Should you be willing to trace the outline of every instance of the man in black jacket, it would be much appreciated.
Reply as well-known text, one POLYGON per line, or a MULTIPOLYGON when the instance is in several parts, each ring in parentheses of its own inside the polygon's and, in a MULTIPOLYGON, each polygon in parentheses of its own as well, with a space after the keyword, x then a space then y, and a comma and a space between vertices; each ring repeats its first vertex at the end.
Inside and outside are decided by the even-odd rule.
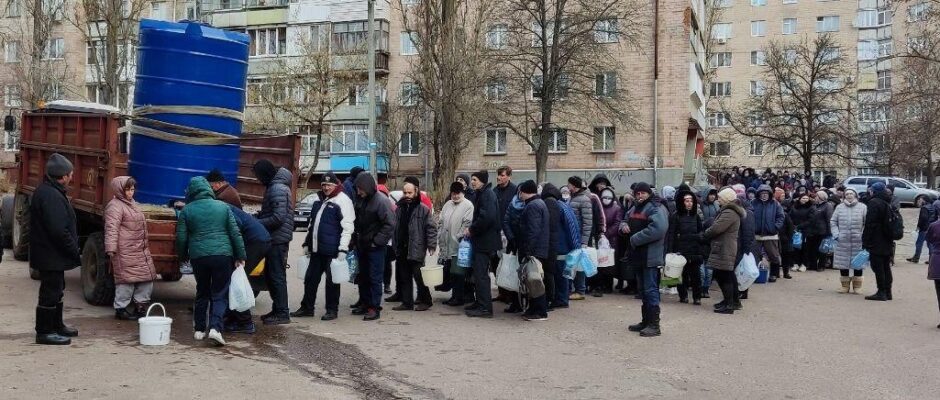
POLYGON ((871 196, 868 201, 862 240, 863 248, 870 253, 870 264, 876 278, 877 292, 871 296, 867 296, 866 300, 884 301, 892 300, 891 288, 893 280, 890 263, 893 252, 894 242, 890 234, 890 229, 888 222, 891 211, 891 198, 884 183, 878 182, 870 186, 871 196))
MULTIPOLYGON (((498 208, 498 225, 503 237, 508 237, 511 235, 503 230, 506 213, 518 191, 517 186, 512 181, 512 168, 508 166, 503 166, 497 169, 497 185, 492 189, 497 198, 498 208)), ((498 289, 499 295, 498 300, 512 304, 514 300, 518 299, 515 293, 500 288, 498 289)), ((490 264, 490 268, 492 272, 496 272, 499 262, 499 257, 492 257, 490 264)))
POLYGON ((395 230, 395 216, 391 209, 391 204, 383 194, 377 193, 377 184, 371 173, 361 172, 355 180, 355 188, 357 195, 355 206, 356 217, 354 234, 359 263, 359 269, 357 281, 359 288, 359 302, 360 306, 353 310, 353 315, 364 315, 363 320, 369 321, 380 319, 381 304, 383 289, 384 260, 386 255, 387 245, 395 230))
POLYGON ((392 309, 398 311, 425 311, 431 308, 432 300, 429 288, 425 284, 419 268, 424 265, 424 261, 429 252, 433 255, 437 246, 437 228, 432 217, 432 210, 420 201, 420 189, 415 178, 409 180, 403 187, 403 198, 399 202, 395 213, 396 227, 393 242, 395 251, 398 256, 396 262, 396 286, 401 297, 402 304, 392 309), (417 286, 417 304, 415 301, 414 290, 417 286))
POLYGON ((81 264, 76 223, 76 215, 66 195, 73 176, 73 165, 68 159, 57 153, 53 153, 47 161, 44 180, 36 189, 32 196, 29 208, 30 218, 30 231, 29 254, 30 268, 39 271, 41 280, 36 311, 36 343, 48 345, 67 345, 71 343, 70 337, 78 336, 78 331, 68 327, 63 323, 63 294, 65 285, 64 272, 73 269, 81 264))
POLYGON ((471 175, 471 186, 476 192, 476 201, 472 223, 465 236, 470 237, 472 249, 472 271, 477 301, 466 308, 466 314, 470 317, 492 318, 492 296, 490 286, 489 268, 491 261, 502 246, 500 232, 500 215, 496 194, 492 189, 492 185, 488 183, 488 172, 480 171, 471 175))
POLYGON ((290 315, 286 274, 288 250, 289 244, 293 237, 294 228, 293 223, 293 196, 291 192, 292 174, 287 169, 275 167, 269 160, 263 159, 253 164, 253 171, 257 179, 266 187, 262 202, 261 209, 256 216, 261 224, 266 228, 271 235, 271 247, 265 258, 265 267, 264 274, 267 287, 272 300, 272 311, 262 317, 262 322, 267 325, 290 324, 290 315))
MULTIPOLYGON (((544 268, 551 268, 553 261, 549 259, 550 239, 550 219, 549 212, 545 203, 537 193, 538 187, 534 181, 529 180, 520 185, 519 197, 525 204, 520 220, 522 236, 517 239, 518 245, 518 256, 521 265, 525 265, 529 257, 535 258, 544 268)), ((530 301, 530 307, 522 317, 529 321, 542 321, 547 319, 548 306, 546 294, 543 289, 542 293, 529 293, 530 301)), ((521 284, 528 286, 528 282, 521 280, 521 284)), ((546 286, 546 282, 543 277, 542 285, 546 286)))

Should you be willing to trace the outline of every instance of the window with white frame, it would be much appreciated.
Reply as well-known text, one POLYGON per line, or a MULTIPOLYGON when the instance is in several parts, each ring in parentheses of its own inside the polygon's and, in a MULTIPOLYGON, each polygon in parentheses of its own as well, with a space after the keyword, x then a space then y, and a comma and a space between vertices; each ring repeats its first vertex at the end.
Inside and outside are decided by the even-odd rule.
POLYGON ((893 55, 893 39, 886 39, 878 41, 878 57, 889 57, 893 55))
POLYGON ((486 100, 493 103, 497 103, 504 102, 508 100, 508 96, 507 87, 506 83, 502 81, 494 81, 486 84, 485 91, 484 95, 486 100))
POLYGON ((767 0, 751 0, 751 5, 755 7, 759 7, 766 6, 767 4, 767 0))
POLYGON ((104 85, 98 84, 90 84, 86 85, 86 97, 88 101, 100 104, 106 104, 121 108, 126 107, 129 96, 129 91, 127 83, 118 84, 116 98, 112 90, 104 85))
MULTIPOLYGON (((567 129, 561 128, 551 128, 547 134, 548 140, 548 149, 549 153, 563 153, 568 151, 568 140, 567 129)), ((535 152, 539 143, 540 136, 537 130, 533 128, 531 135, 533 146, 531 150, 535 152)))
POLYGON ((43 15, 49 15, 52 21, 59 21, 64 18, 65 8, 64 0, 42 0, 41 8, 42 6, 43 15))
POLYGON ((861 28, 865 28, 874 27, 878 26, 878 11, 874 9, 863 9, 858 11, 856 21, 857 27, 861 28))
POLYGON ((490 128, 485 130, 484 141, 485 154, 506 154, 507 136, 507 130, 504 128, 490 128))
POLYGON ((486 36, 487 48, 498 50, 503 49, 507 46, 509 33, 507 24, 495 24, 490 26, 486 36))
POLYGON ((6 3, 6 12, 5 17, 11 18, 20 17, 22 12, 22 0, 8 0, 4 3, 6 3))
POLYGON ((836 153, 838 150, 838 144, 836 140, 832 139, 822 140, 817 144, 816 149, 816 153, 836 153))
POLYGON ((199 20, 200 15, 199 7, 199 3, 194 1, 186 4, 186 11, 185 9, 186 19, 193 21, 199 20))
POLYGON ((724 112, 713 112, 709 114, 708 122, 709 120, 709 127, 724 127, 729 126, 730 123, 728 118, 728 114, 724 112))
POLYGON ((19 55, 20 51, 19 47, 20 41, 6 41, 3 43, 4 47, 4 61, 7 63, 12 63, 19 62, 19 55))
POLYGON ((267 57, 285 54, 287 49, 287 27, 273 27, 267 28, 251 29, 247 30, 250 39, 249 48, 249 57, 267 57))
POLYGON ((336 153, 363 153, 369 151, 368 124, 341 124, 337 125, 333 125, 332 134, 331 152, 336 153))
POLYGON ((313 126, 309 125, 295 125, 288 128, 288 133, 294 135, 299 136, 301 140, 301 155, 306 156, 311 156, 316 154, 318 148, 318 152, 322 154, 330 152, 330 136, 324 137, 320 140, 319 147, 317 148, 317 135, 313 126))
POLYGON ((593 128, 593 150, 596 152, 611 151, 615 151, 615 135, 616 131, 614 126, 597 126, 593 128))
POLYGON ((20 89, 19 86, 13 85, 5 85, 4 88, 4 105, 7 107, 20 107, 21 105, 20 89))
MULTIPOLYGON (((566 75, 560 75, 555 86, 555 99, 564 99, 568 97, 568 93, 570 86, 570 81, 566 75)), ((541 99, 543 95, 543 75, 535 75, 531 77, 530 99, 541 99)))
POLYGON ((759 139, 754 139, 749 141, 749 156, 764 156, 764 144, 763 140, 759 139))
POLYGON ((58 59, 63 59, 65 54, 65 43, 63 38, 53 38, 48 40, 45 44, 43 54, 43 58, 51 60, 58 59))
POLYGON ((827 62, 833 62, 839 60, 841 57, 841 49, 837 47, 828 47, 821 50, 821 54, 820 57, 822 61, 827 62))
POLYGON ((929 13, 930 9, 930 3, 926 2, 919 3, 910 5, 908 8, 908 22, 922 21, 926 19, 929 13))
POLYGON ((767 32, 767 24, 766 20, 756 20, 751 22, 751 37, 761 37, 766 36, 767 32))
POLYGON ((412 82, 403 82, 401 86, 400 93, 400 105, 405 106, 414 106, 418 104, 420 100, 420 87, 416 83, 412 82))
POLYGON ((798 58, 798 54, 797 50, 793 49, 786 49, 784 52, 784 58, 786 62, 791 64, 796 63, 796 62, 798 58))
POLYGON ((544 21, 545 31, 544 33, 542 26, 539 22, 532 22, 532 29, 533 35, 532 40, 532 47, 541 47, 544 39, 547 46, 552 46, 554 43, 553 37, 555 32, 554 25, 554 21, 548 20, 549 21, 544 21))
POLYGON ((762 81, 758 81, 752 80, 750 83, 750 96, 763 96, 765 93, 765 86, 762 81))
POLYGON ((416 34, 413 32, 401 32, 401 55, 418 55, 418 49, 416 43, 416 34))
POLYGON ((62 89, 62 85, 58 82, 52 82, 47 85, 44 90, 43 97, 48 101, 62 100, 64 94, 62 89))
POLYGON ((817 17, 816 22, 816 32, 835 32, 839 31, 840 17, 837 15, 833 15, 831 16, 821 16, 817 17))
POLYGON ((151 3, 150 18, 158 20, 168 20, 167 3, 163 1, 155 1, 151 3))
POLYGON ((782 25, 782 35, 791 35, 796 33, 797 29, 797 18, 784 18, 782 25))
POLYGON ((712 82, 710 86, 709 97, 726 97, 731 95, 731 82, 712 82))
POLYGON ((871 154, 884 151, 885 147, 885 136, 883 133, 875 132, 870 132, 862 134, 858 149, 858 154, 871 154))
POLYGON ((614 43, 618 42, 619 38, 618 19, 607 19, 597 21, 594 26, 594 31, 595 41, 598 43, 614 43))
POLYGON ((348 104, 351 106, 363 105, 368 103, 368 85, 353 85, 349 87, 347 96, 348 104))
POLYGON ((420 132, 411 131, 407 132, 402 132, 399 148, 399 155, 406 156, 414 156, 420 154, 420 132))
POLYGON ((733 4, 733 0, 715 0, 714 4, 715 8, 728 8, 732 6, 733 4))
POLYGON ((328 52, 330 45, 330 36, 331 32, 329 23, 320 23, 316 24, 310 25, 309 38, 309 43, 307 44, 310 52, 328 52))
POLYGON ((859 105, 859 122, 874 122, 887 121, 887 106, 879 104, 863 104, 865 103, 859 105))
MULTIPOLYGON (((357 53, 366 53, 368 46, 368 32, 367 21, 351 21, 347 22, 339 22, 333 23, 331 30, 331 49, 336 52, 342 54, 357 53)), ((376 49, 382 51, 389 51, 389 21, 375 21, 376 41, 376 49)))
POLYGON ((732 52, 717 52, 713 55, 709 61, 710 68, 726 67, 730 67, 732 59, 732 52))
POLYGON ((797 4, 798 2, 798 0, 782 0, 782 4, 797 4))
POLYGON ((887 25, 893 23, 893 10, 890 9, 878 10, 878 17, 877 21, 878 25, 887 25))
POLYGON ((720 40, 725 39, 731 38, 732 34, 732 23, 715 23, 712 27, 711 35, 712 39, 720 40))
POLYGON ((617 72, 605 72, 607 73, 595 74, 595 96, 600 97, 614 97, 617 91, 617 72))
POLYGON ((877 71, 877 89, 882 90, 887 89, 891 89, 892 85, 892 79, 890 70, 883 71, 877 71))
POLYGON ((106 60, 105 41, 103 40, 94 40, 86 42, 86 61, 87 65, 103 65, 107 64, 106 60))
POLYGON ((708 154, 712 157, 730 157, 731 153, 731 145, 730 141, 718 141, 709 143, 709 149, 708 154))
POLYGON ((19 147, 19 141, 20 135, 18 131, 9 132, 4 130, 4 151, 11 152, 18 151, 19 147))
POLYGON ((873 40, 864 40, 858 42, 857 49, 858 56, 857 56, 859 60, 874 60, 878 58, 878 42, 873 40))
POLYGON ((748 124, 750 127, 757 128, 761 127, 766 126, 766 120, 765 116, 759 113, 748 113, 748 124))
POLYGON ((767 65, 766 60, 766 53, 762 50, 755 50, 750 52, 750 65, 755 66, 763 66, 767 65))

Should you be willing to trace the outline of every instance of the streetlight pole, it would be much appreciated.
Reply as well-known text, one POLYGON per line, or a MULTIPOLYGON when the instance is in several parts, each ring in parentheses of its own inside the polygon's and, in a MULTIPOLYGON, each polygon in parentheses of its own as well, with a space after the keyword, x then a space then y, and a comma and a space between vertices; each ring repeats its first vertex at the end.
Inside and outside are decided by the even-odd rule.
POLYGON ((376 82, 375 59, 376 53, 375 14, 375 0, 367 0, 368 6, 368 57, 368 72, 369 112, 368 128, 369 142, 369 170, 378 182, 377 159, 376 122, 376 82))

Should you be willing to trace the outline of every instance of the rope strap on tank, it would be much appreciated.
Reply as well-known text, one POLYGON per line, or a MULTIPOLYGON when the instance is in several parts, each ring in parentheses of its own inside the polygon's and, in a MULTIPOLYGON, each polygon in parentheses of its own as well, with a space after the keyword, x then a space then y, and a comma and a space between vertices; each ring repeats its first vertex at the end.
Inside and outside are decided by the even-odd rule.
POLYGON ((244 113, 229 109, 216 107, 202 106, 166 106, 168 105, 156 106, 151 105, 147 106, 136 107, 133 111, 133 117, 139 117, 156 114, 173 114, 202 115, 216 117, 223 117, 233 119, 240 121, 244 121, 244 113))
MULTIPOLYGON (((228 109, 203 106, 142 106, 134 109, 132 115, 128 117, 132 123, 119 129, 119 132, 145 136, 170 142, 192 145, 214 145, 235 144, 245 140, 250 140, 262 137, 261 135, 252 135, 252 137, 241 137, 224 133, 165 122, 144 117, 155 114, 179 114, 229 118, 241 121, 244 119, 244 113, 228 109)), ((283 135, 264 135, 264 137, 274 137, 283 135)))

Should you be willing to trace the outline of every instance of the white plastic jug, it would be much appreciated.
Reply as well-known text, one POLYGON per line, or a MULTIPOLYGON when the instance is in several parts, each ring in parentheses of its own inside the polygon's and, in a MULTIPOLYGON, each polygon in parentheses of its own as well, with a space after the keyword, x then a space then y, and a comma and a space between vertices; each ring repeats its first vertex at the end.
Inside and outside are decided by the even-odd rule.
POLYGON ((443 265, 437 265, 435 266, 427 266, 420 269, 421 273, 425 286, 430 287, 437 286, 443 284, 444 278, 443 269, 443 265))
POLYGON ((154 303, 148 308, 146 316, 138 319, 139 327, 139 339, 141 345, 150 346, 162 346, 169 344, 171 330, 172 318, 166 317, 166 312, 164 306, 159 303, 154 303), (163 316, 150 316, 150 311, 156 306, 160 306, 163 312, 163 316))
POLYGON ((336 284, 340 284, 349 281, 351 276, 349 265, 346 259, 342 259, 336 258, 331 262, 330 266, 330 270, 332 283, 336 284))
POLYGON ((684 256, 676 253, 670 253, 665 256, 665 262, 664 275, 670 278, 678 278, 682 276, 683 269, 687 262, 684 256))

